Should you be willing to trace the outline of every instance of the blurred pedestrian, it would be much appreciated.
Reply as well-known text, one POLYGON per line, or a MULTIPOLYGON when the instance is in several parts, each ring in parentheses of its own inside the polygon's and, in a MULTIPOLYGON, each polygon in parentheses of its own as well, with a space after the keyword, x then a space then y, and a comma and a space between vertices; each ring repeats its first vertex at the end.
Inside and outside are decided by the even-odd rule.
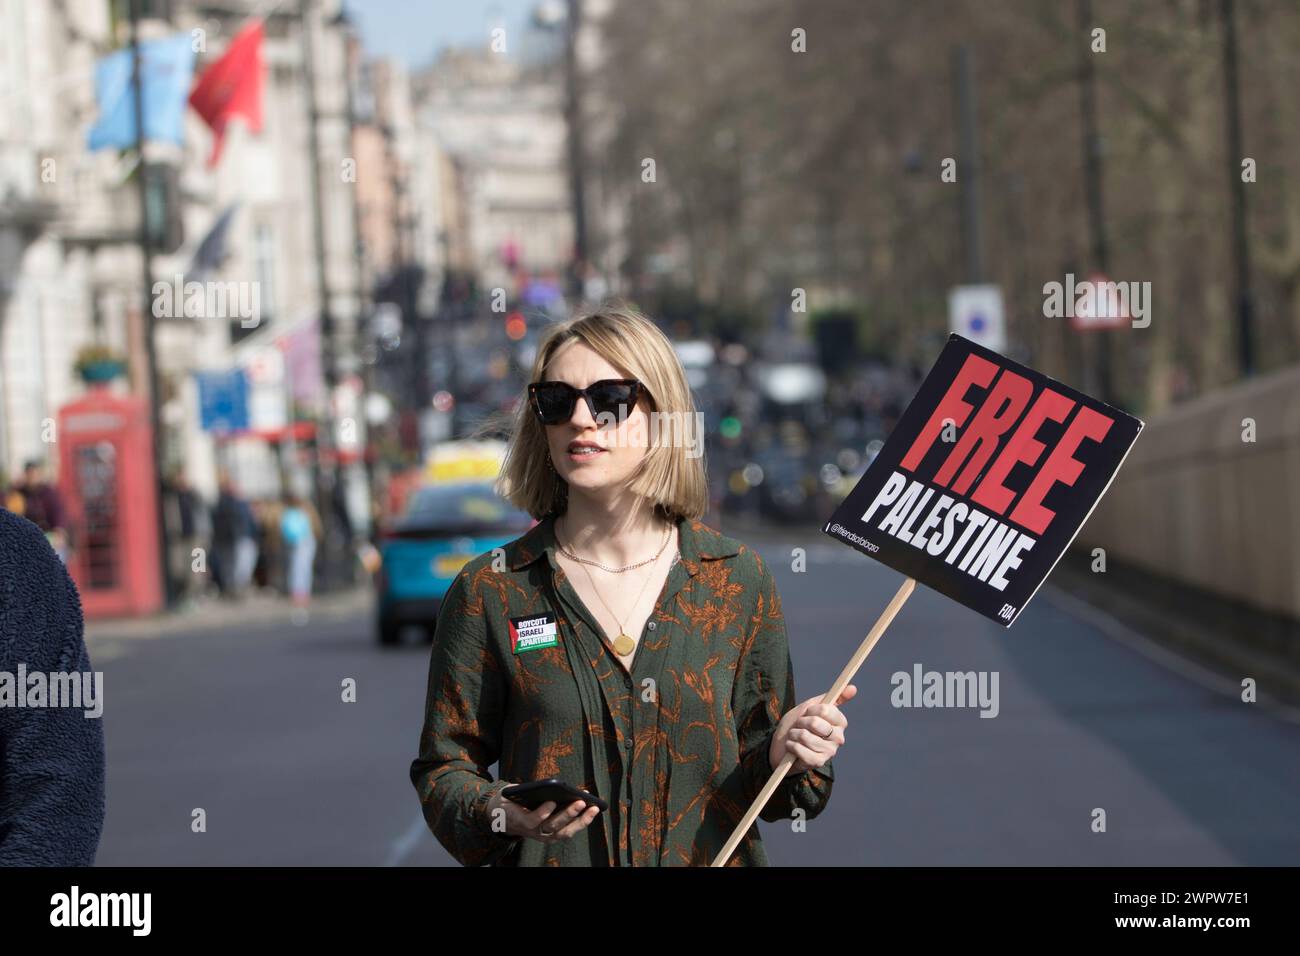
POLYGON ((102 721, 88 709, 86 682, 93 679, 97 701, 102 701, 102 676, 93 673, 84 640, 82 612, 78 593, 66 570, 35 526, 20 518, 0 510, 0 590, 5 612, 0 614, 0 669, 11 689, 0 697, 0 778, 0 866, 88 866, 94 863, 105 815, 105 753, 102 721), (82 706, 13 706, 13 692, 27 695, 30 688, 12 682, 16 672, 32 677, 44 674, 80 674, 82 706))
POLYGON ((65 564, 70 543, 65 521, 65 512, 61 495, 56 487, 45 480, 43 465, 39 460, 30 460, 25 464, 23 481, 17 490, 23 495, 24 517, 36 524, 44 533, 54 551, 65 564))
POLYGON ((222 595, 229 597, 241 597, 248 586, 257 556, 256 526, 252 511, 247 501, 240 496, 228 474, 219 476, 219 494, 212 513, 213 553, 222 595))
POLYGON ((280 521, 280 536, 285 549, 287 586, 291 599, 296 607, 305 608, 309 602, 312 590, 313 566, 318 538, 321 532, 320 521, 313 507, 301 496, 294 494, 285 495, 284 506, 280 521))
POLYGON ((284 508, 281 496, 259 501, 256 512, 260 532, 258 572, 254 575, 261 585, 283 594, 288 594, 285 571, 285 550, 281 532, 281 519, 284 508))
POLYGON ((176 471, 164 484, 164 512, 167 524, 168 557, 171 569, 171 576, 176 588, 176 600, 183 604, 191 600, 195 591, 196 573, 194 563, 194 550, 199 544, 202 503, 183 471, 176 471))
POLYGON ((347 499, 347 492, 345 482, 340 474, 335 480, 330 491, 330 510, 332 517, 332 530, 340 536, 342 543, 337 552, 346 556, 347 562, 346 569, 338 568, 339 573, 345 575, 347 583, 355 583, 356 578, 357 562, 352 559, 358 554, 354 549, 355 529, 347 499))
POLYGON ((24 498, 16 486, 11 484, 7 478, 4 466, 0 464, 0 507, 20 516, 24 513, 24 498))

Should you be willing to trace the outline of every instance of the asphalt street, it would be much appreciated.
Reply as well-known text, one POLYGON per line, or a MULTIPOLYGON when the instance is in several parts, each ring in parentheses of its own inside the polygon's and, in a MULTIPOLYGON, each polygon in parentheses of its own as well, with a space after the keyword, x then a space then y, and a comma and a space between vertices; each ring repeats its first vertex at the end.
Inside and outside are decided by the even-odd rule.
MULTIPOLYGON (((800 833, 787 824, 760 824, 773 865, 1294 865, 1300 862, 1300 724, 1295 713, 1241 700, 1239 677, 1203 672, 1048 584, 1010 630, 1004 630, 935 593, 919 587, 857 676, 858 696, 846 705, 848 740, 835 760, 836 781, 829 807, 800 833), (920 671, 985 672, 986 689, 997 674, 997 709, 896 706, 895 673, 913 674, 920 671)), ((92 663, 105 674, 105 728, 109 761, 107 822, 97 862, 103 865, 455 865, 424 825, 408 772, 420 731, 428 653, 422 642, 381 650, 373 640, 367 599, 362 595, 318 609, 305 624, 278 608, 265 614, 201 613, 187 626, 89 626, 92 663), (356 701, 343 702, 343 681, 355 680, 356 701), (203 810, 206 830, 194 832, 195 809, 203 810)), ((827 689, 899 584, 902 576, 813 531, 745 537, 774 569, 782 596, 800 700, 827 689), (795 547, 805 548, 806 569, 791 569, 795 547)))

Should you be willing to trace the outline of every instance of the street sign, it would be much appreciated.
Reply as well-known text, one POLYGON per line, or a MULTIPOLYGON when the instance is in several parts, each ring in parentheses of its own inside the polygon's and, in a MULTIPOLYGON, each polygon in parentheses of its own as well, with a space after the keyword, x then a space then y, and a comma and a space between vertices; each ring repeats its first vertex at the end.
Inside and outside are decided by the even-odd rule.
POLYGON ((823 528, 824 532, 1009 628, 1064 553, 1110 483, 1143 426, 1140 420, 954 334, 889 438, 864 475, 823 528))
POLYGON ((249 354, 245 368, 249 383, 247 403, 249 428, 255 433, 275 433, 288 426, 288 406, 284 355, 279 348, 272 345, 259 348, 249 354))
POLYGON ((199 388, 200 422, 202 430, 213 432, 226 432, 247 430, 249 426, 249 386, 247 374, 243 368, 223 371, 199 371, 194 373, 199 388))
POLYGON ((1005 317, 1000 286, 987 284, 959 286, 949 290, 949 305, 950 332, 960 335, 986 348, 1000 352, 1006 349, 1005 317))
POLYGON ((258 349, 250 354, 246 366, 250 382, 254 385, 280 386, 284 380, 285 366, 283 353, 273 345, 258 349))

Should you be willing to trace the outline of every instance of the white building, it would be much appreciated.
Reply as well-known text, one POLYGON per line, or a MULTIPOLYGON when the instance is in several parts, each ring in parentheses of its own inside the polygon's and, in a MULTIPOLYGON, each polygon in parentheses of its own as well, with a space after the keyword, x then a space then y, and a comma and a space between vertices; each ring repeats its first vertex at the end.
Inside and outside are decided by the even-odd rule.
POLYGON ((108 44, 108 5, 100 0, 72 0, 60 5, 8 1, 0 3, 0 466, 10 478, 27 459, 52 459, 54 434, 51 425, 59 406, 79 391, 72 368, 75 351, 100 328, 109 344, 126 346, 127 325, 117 319, 118 304, 111 296, 94 294, 97 276, 106 270, 130 268, 102 250, 99 240, 129 219, 125 204, 134 193, 121 180, 127 171, 108 153, 92 155, 85 151, 85 131, 94 116, 93 79, 97 48, 108 44))
POLYGON ((448 264, 475 273, 484 287, 512 288, 512 275, 508 265, 512 247, 519 268, 535 273, 563 274, 572 254, 573 233, 566 158, 567 128, 564 119, 562 73, 555 68, 525 67, 507 53, 492 52, 486 37, 483 49, 448 50, 418 79, 419 115, 444 155, 442 193, 448 243, 448 264))
MULTIPOLYGON (((157 321, 156 334, 167 460, 183 465, 199 491, 214 492, 216 464, 212 437, 200 430, 193 371, 256 361, 257 347, 314 321, 320 310, 313 222, 311 162, 318 162, 324 212, 326 294, 336 330, 334 353, 341 382, 358 370, 356 334, 360 304, 356 248, 344 58, 346 24, 338 18, 341 0, 315 0, 310 10, 320 153, 311 151, 298 3, 177 1, 164 5, 170 20, 145 19, 140 26, 143 40, 187 31, 199 48, 195 77, 219 56, 251 11, 265 13, 263 130, 254 134, 237 121, 229 128, 219 166, 207 167, 212 133, 193 109, 186 112, 184 148, 149 142, 145 158, 175 170, 184 241, 173 251, 155 251, 152 276, 161 288, 182 284, 199 241, 226 210, 233 208, 224 263, 205 280, 241 291, 258 315, 234 314, 228 302, 220 314, 186 314, 179 304, 157 321)), ((0 464, 11 472, 28 458, 53 458, 47 425, 58 408, 83 390, 71 367, 80 347, 100 342, 130 357, 130 388, 146 392, 142 315, 165 304, 147 298, 138 244, 139 207, 130 151, 87 151, 86 133, 95 120, 94 67, 97 58, 127 41, 124 22, 113 36, 109 0, 69 0, 56 4, 0 0, 0 464)), ((271 493, 278 478, 268 449, 245 466, 254 493, 271 493)), ((325 398, 302 388, 302 374, 297 383, 304 406, 325 398)), ((146 14, 165 8, 146 3, 146 14)))

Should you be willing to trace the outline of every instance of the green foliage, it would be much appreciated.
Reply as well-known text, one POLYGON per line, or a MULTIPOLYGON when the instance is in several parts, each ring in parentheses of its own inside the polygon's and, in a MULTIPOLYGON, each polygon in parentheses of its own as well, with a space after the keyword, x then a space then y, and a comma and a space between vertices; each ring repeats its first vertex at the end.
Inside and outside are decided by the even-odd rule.
POLYGON ((83 375, 92 367, 112 364, 125 365, 125 357, 108 347, 100 344, 88 344, 78 351, 74 360, 73 370, 79 375, 83 375))
MULTIPOLYGON (((959 202, 972 170, 958 154, 952 50, 965 45, 974 64, 984 277, 1003 288, 1012 352, 1064 379, 1085 347, 1068 322, 1044 319, 1043 285, 1093 270, 1080 109, 1081 57, 1094 57, 1110 278, 1152 284, 1155 300, 1152 325, 1117 334, 1113 380, 1126 396, 1153 409, 1229 382, 1237 375, 1233 336, 1235 275, 1230 218, 1230 176, 1242 160, 1224 156, 1223 26, 1216 3, 1097 3, 1096 17, 1107 33, 1106 52, 1094 52, 1073 5, 1014 0, 961 4, 919 0, 822 0, 804 5, 788 0, 640 0, 614 5, 601 27, 608 57, 593 80, 615 119, 607 141, 589 146, 592 178, 630 189, 624 271, 634 288, 648 275, 686 290, 681 310, 702 327, 761 327, 768 290, 826 290, 857 313, 860 351, 927 364, 947 331, 947 291, 966 280, 959 202), (644 157, 656 159, 658 180, 651 186, 634 179, 644 157), (791 49, 793 28, 806 32, 806 52, 791 49), (674 250, 667 270, 654 254, 674 250), (957 181, 941 174, 949 159, 957 181)), ((1253 265, 1257 350, 1263 369, 1300 361, 1300 128, 1289 105, 1300 76, 1300 5, 1237 4, 1242 122, 1260 176, 1249 184, 1249 240, 1253 265)))

